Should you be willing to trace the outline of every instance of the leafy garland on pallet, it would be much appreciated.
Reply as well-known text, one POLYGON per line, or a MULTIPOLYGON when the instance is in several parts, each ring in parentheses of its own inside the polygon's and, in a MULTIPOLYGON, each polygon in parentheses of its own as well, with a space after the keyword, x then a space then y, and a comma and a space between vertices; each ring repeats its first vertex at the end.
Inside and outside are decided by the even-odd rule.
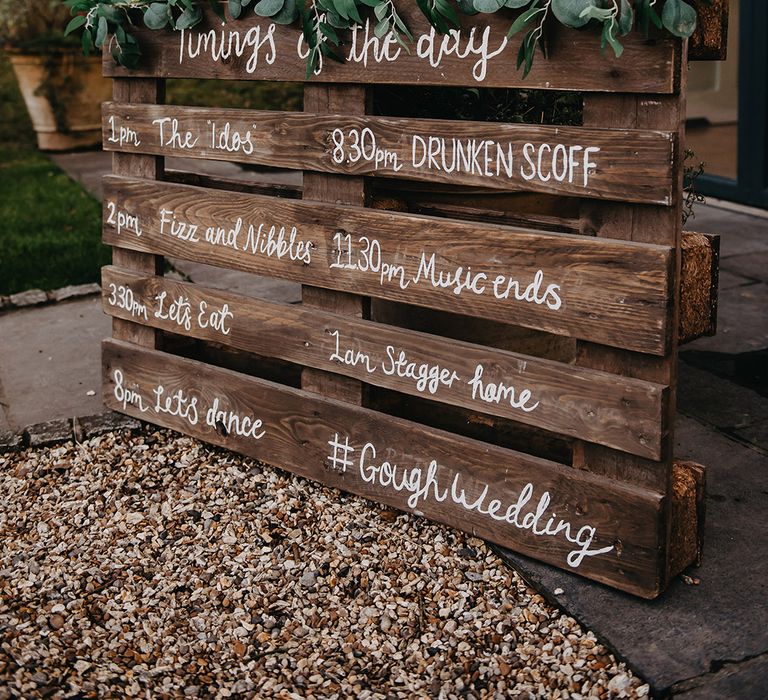
MULTIPOLYGON (((617 57, 624 51, 618 37, 627 35, 636 26, 646 34, 652 24, 679 37, 690 37, 696 28, 697 12, 686 0, 521 0, 456 0, 459 12, 466 15, 490 14, 506 9, 521 11, 510 27, 509 36, 525 31, 517 59, 517 68, 523 67, 524 77, 531 70, 537 45, 546 56, 546 24, 550 15, 568 28, 578 29, 592 22, 602 24, 601 47, 610 46, 617 57)), ((300 20, 304 37, 309 47, 307 77, 314 72, 323 56, 342 61, 337 51, 342 41, 338 31, 364 24, 363 15, 367 7, 372 10, 376 21, 374 32, 379 39, 391 35, 407 50, 414 37, 398 13, 394 0, 228 0, 226 4, 232 19, 238 19, 249 9, 275 23, 289 25, 300 20)), ((153 30, 193 28, 203 20, 203 6, 209 5, 224 22, 223 5, 217 0, 63 0, 74 16, 65 30, 66 35, 82 28, 82 46, 87 54, 93 47, 100 49, 108 39, 114 61, 128 68, 136 67, 141 55, 140 48, 132 32, 140 12, 145 26, 153 30)), ((459 26, 459 18, 453 4, 447 0, 416 0, 417 5, 435 30, 444 34, 459 26)))

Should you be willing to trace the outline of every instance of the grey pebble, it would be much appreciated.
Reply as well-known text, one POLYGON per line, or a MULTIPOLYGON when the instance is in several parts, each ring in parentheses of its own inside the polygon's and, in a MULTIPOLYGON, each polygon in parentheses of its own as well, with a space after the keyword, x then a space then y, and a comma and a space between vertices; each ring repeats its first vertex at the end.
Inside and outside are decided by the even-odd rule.
POLYGON ((421 518, 402 515, 389 522, 369 502, 176 434, 144 427, 139 432, 107 432, 81 441, 0 454, 0 492, 3 496, 3 516, 14 536, 0 538, 4 593, 14 606, 0 606, 0 629, 13 630, 0 659, 0 697, 37 697, 36 688, 66 677, 67 692, 92 697, 243 697, 392 698, 647 697, 651 689, 574 620, 552 607, 478 539, 421 518))

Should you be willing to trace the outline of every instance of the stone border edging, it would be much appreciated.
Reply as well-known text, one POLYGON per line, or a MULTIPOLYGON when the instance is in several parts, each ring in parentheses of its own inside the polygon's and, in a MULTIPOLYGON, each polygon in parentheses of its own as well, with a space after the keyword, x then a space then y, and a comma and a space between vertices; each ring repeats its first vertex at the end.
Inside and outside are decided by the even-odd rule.
POLYGON ((140 421, 112 411, 108 411, 103 413, 82 417, 54 420, 32 425, 17 433, 11 432, 0 432, 0 454, 20 451, 28 447, 35 448, 50 446, 71 440, 79 442, 113 431, 122 430, 138 431, 142 426, 140 421))
POLYGON ((77 285, 69 285, 55 290, 45 291, 38 289, 32 289, 7 296, 0 295, 0 313, 7 311, 54 303, 99 294, 102 289, 97 282, 77 285))

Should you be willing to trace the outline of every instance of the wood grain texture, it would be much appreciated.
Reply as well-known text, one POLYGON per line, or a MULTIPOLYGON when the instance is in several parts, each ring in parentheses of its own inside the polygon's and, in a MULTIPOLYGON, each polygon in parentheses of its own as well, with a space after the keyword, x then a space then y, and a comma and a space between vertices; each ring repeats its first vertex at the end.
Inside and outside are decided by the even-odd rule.
MULTIPOLYGON (((667 430, 662 446, 662 458, 652 462, 588 443, 577 442, 574 447, 574 466, 655 489, 669 500, 672 492, 672 469, 677 378, 677 354, 680 305, 680 278, 682 226, 682 196, 675 196, 675 207, 661 207, 626 204, 612 205, 596 202, 584 203, 584 218, 599 237, 627 239, 673 246, 675 250, 675 267, 671 278, 673 299, 671 319, 675 331, 668 352, 662 357, 639 356, 592 343, 579 343, 577 365, 618 373, 664 384, 670 391, 665 422, 667 430)), ((647 128, 674 131, 678 134, 673 184, 675 192, 682 193, 685 101, 685 71, 680 72, 680 94, 655 98, 637 95, 589 96, 585 98, 584 123, 609 123, 629 128, 647 128)), ((663 553, 659 575, 665 587, 669 577, 670 523, 669 511, 664 512, 665 527, 660 543, 663 553)))
MULTIPOLYGON (((348 177, 336 174, 327 174, 304 171, 302 199, 307 201, 328 202, 364 207, 367 203, 367 181, 360 176, 348 177)), ((304 110, 313 113, 331 113, 343 110, 355 115, 363 114, 367 111, 370 94, 369 89, 362 86, 348 85, 338 86, 317 84, 304 86, 304 110)), ((322 287, 302 285, 302 303, 308 306, 358 318, 368 318, 370 314, 370 298, 340 290, 332 290, 322 287)), ((328 397, 347 401, 359 405, 366 403, 366 385, 349 377, 336 375, 308 367, 302 371, 302 388, 328 397)))
MULTIPOLYGON (((522 35, 507 40, 506 35, 516 13, 482 14, 461 18, 462 30, 458 51, 468 57, 457 58, 456 33, 443 37, 432 30, 412 0, 398 0, 397 6, 417 40, 409 53, 396 47, 389 53, 395 60, 376 62, 372 51, 364 52, 365 30, 359 30, 354 47, 348 38, 339 52, 348 59, 343 64, 328 60, 314 80, 330 83, 373 83, 501 87, 670 93, 675 89, 674 70, 681 58, 679 43, 659 32, 646 39, 639 31, 621 39, 625 53, 618 59, 610 52, 601 52, 599 31, 573 31, 552 23, 548 44, 548 60, 535 61, 532 71, 525 79, 514 66, 522 35), (490 59, 481 60, 482 46, 490 59), (433 50, 428 46, 432 36, 433 50)), ((300 36, 297 27, 276 26, 250 12, 225 26, 209 11, 203 24, 185 33, 157 32, 141 29, 136 32, 143 53, 138 67, 129 71, 116 65, 106 50, 104 54, 104 74, 110 76, 126 76, 292 81, 305 81, 307 60, 298 55, 297 46, 300 36), (205 44, 218 47, 223 36, 225 44, 224 57, 215 61, 205 44)), ((368 31, 368 40, 375 43, 372 25, 368 31)))
MULTIPOLYGON (((481 221, 569 233, 578 233, 584 227, 594 235, 594 221, 580 221, 572 211, 575 205, 578 214, 580 200, 544 195, 467 192, 461 193, 418 191, 405 193, 381 188, 373 191, 373 206, 409 212, 441 216, 470 221, 481 221)), ((678 343, 685 344, 703 336, 710 336, 716 334, 717 322, 719 279, 719 236, 715 234, 703 234, 690 231, 681 231, 680 310, 678 329, 678 343)))
POLYGON ((385 388, 507 418, 552 431, 596 442, 652 458, 659 458, 664 388, 658 385, 550 361, 298 306, 275 303, 152 276, 137 276, 110 266, 102 270, 104 312, 117 317, 137 321, 158 329, 221 343, 238 349, 344 375, 385 388), (492 383, 515 388, 503 401, 481 392, 492 383), (171 304, 180 300, 179 307, 190 310, 181 323, 169 313, 171 304), (521 405, 520 394, 528 387, 532 398, 521 405), (396 363, 402 351, 408 362, 396 363), (224 316, 224 324, 218 328, 214 324, 224 316), (477 376, 484 384, 469 384, 477 376))
MULTIPOLYGON (((164 158, 155 156, 127 153, 112 153, 113 174, 144 178, 151 180, 161 179, 164 167, 164 158)), ((113 82, 113 96, 115 100, 130 102, 154 103, 162 101, 164 96, 164 82, 159 80, 145 79, 116 78, 113 82)), ((112 258, 114 264, 146 274, 162 274, 163 266, 162 256, 154 255, 113 247, 112 258)), ((113 337, 151 347, 158 347, 160 337, 149 328, 121 319, 113 319, 113 337)))
POLYGON ((284 168, 381 177, 508 190, 531 191, 670 205, 673 134, 648 130, 629 130, 418 119, 241 110, 115 103, 103 104, 103 145, 105 150, 243 162, 284 168), (174 132, 193 135, 189 145, 173 137, 174 132))
POLYGON ((668 247, 596 240, 588 237, 540 233, 337 205, 285 200, 177 185, 107 177, 104 182, 105 202, 104 241, 110 245, 177 257, 292 280, 319 287, 372 296, 481 317, 657 354, 666 353, 670 332, 668 279, 672 258, 668 247), (261 245, 272 227, 285 227, 286 242, 296 226, 295 245, 289 250, 252 254, 247 232, 252 225, 255 236, 263 224, 261 245), (230 230, 239 230, 234 247, 205 241, 207 227, 222 227, 224 239, 230 230), (140 222, 141 236, 110 222, 112 206, 140 222), (192 222, 197 241, 180 239, 193 234, 188 225, 171 235, 171 223, 161 223, 175 218, 178 226, 192 222), (372 271, 360 270, 368 264, 363 253, 369 247, 372 271), (375 238, 381 251, 381 266, 376 246, 371 243, 375 238))
POLYGON ((107 340, 103 347, 105 405, 109 407, 271 463, 322 483, 445 523, 561 567, 647 598, 659 594, 657 546, 661 500, 658 495, 516 452, 492 446, 298 390, 125 343, 107 340), (584 547, 592 552, 573 567, 584 547), (570 536, 583 544, 568 541, 564 523, 568 523, 570 536))

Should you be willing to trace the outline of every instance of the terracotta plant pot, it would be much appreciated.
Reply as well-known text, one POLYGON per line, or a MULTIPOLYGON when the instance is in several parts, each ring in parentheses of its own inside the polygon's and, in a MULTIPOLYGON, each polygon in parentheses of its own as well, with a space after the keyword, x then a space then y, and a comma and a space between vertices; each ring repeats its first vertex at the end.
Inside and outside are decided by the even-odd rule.
POLYGON ((101 103, 111 98, 111 80, 103 77, 101 56, 85 56, 77 50, 62 50, 44 54, 27 54, 16 52, 9 52, 11 62, 37 136, 38 145, 41 150, 62 151, 95 146, 101 142, 101 103))

